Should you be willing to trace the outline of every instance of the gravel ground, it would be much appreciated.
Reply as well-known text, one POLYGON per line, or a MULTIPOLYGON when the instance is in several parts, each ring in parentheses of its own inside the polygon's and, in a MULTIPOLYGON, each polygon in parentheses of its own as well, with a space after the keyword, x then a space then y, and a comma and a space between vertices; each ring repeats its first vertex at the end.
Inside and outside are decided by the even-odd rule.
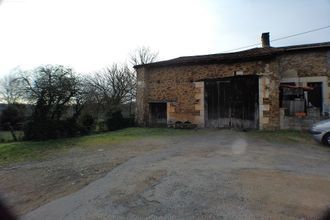
POLYGON ((32 210, 57 198, 65 196, 82 188, 91 182, 105 176, 110 171, 117 166, 134 157, 163 147, 161 140, 153 139, 146 139, 136 142, 129 142, 125 144, 117 144, 113 146, 105 146, 99 145, 94 147, 82 148, 73 148, 66 152, 60 152, 47 160, 38 162, 39 161, 11 165, 0 169, 0 192, 1 197, 6 200, 18 215, 22 215, 32 210))
MULTIPOLYGON (((21 206, 22 219, 215 219, 314 219, 322 213, 330 203, 330 150, 317 145, 309 145, 281 143, 272 143, 252 137, 248 133, 225 130, 211 130, 206 132, 196 131, 195 135, 168 138, 146 139, 105 150, 101 149, 86 152, 82 149, 73 149, 64 156, 48 161, 22 165, 16 168, 0 171, 1 187, 6 192, 10 192, 6 197, 17 207, 21 206), (40 175, 35 182, 35 188, 39 189, 41 180, 47 186, 42 190, 43 199, 36 204, 30 200, 32 193, 25 189, 21 190, 26 198, 18 203, 16 198, 18 193, 12 185, 4 187, 3 180, 9 185, 7 176, 13 176, 18 180, 33 178, 40 175), (57 184, 47 184, 48 180, 57 184), (76 187, 71 189, 68 183, 76 187)), ((22 182, 16 184, 21 187, 22 182)))

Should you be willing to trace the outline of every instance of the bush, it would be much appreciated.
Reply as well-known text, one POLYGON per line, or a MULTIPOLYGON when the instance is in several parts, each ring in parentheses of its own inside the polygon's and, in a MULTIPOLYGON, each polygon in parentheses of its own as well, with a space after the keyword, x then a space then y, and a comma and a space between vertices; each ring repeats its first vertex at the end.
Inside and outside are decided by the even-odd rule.
POLYGON ((91 132, 95 127, 95 121, 92 115, 88 114, 84 114, 80 119, 80 133, 83 135, 90 134, 91 132))
POLYGON ((127 127, 134 127, 135 125, 135 116, 136 115, 132 114, 127 118, 124 118, 124 126, 127 127))
POLYGON ((182 122, 180 121, 176 121, 174 127, 174 128, 183 129, 192 129, 197 127, 196 124, 193 124, 189 121, 182 122))
POLYGON ((109 115, 106 121, 107 126, 110 131, 116 130, 124 128, 123 123, 124 125, 124 119, 122 115, 121 111, 116 111, 110 114, 109 115))
POLYGON ((68 120, 61 120, 57 121, 53 120, 35 121, 31 121, 26 124, 24 128, 24 138, 27 140, 44 140, 62 138, 75 136, 79 133, 80 129, 78 125, 75 121, 71 119, 66 119, 68 120))
POLYGON ((24 121, 24 112, 22 106, 18 105, 9 105, 6 109, 2 111, 2 113, 0 117, 1 126, 3 130, 8 130, 6 131, 13 130, 21 130, 21 126, 23 121, 24 121))
POLYGON ((98 132, 104 132, 108 130, 107 128, 107 124, 106 121, 99 121, 96 123, 96 128, 94 129, 98 132))
POLYGON ((130 127, 134 126, 134 115, 129 116, 131 117, 125 118, 123 117, 121 111, 116 111, 112 113, 111 113, 107 120, 106 121, 107 126, 110 131, 121 129, 128 127, 130 127))

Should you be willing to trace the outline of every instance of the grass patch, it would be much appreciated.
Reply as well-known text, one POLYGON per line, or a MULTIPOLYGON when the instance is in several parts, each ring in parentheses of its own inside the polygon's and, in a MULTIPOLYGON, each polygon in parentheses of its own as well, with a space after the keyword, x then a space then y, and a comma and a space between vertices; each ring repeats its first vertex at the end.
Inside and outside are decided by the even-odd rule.
POLYGON ((0 164, 6 164, 25 161, 28 160, 39 160, 58 152, 62 150, 68 149, 72 147, 93 147, 101 145, 109 145, 122 142, 128 141, 132 141, 140 139, 146 137, 153 137, 172 136, 188 134, 192 132, 191 130, 180 130, 161 128, 129 128, 121 130, 88 136, 86 136, 46 141, 41 141, 37 142, 33 141, 18 142, 8 143, 0 143, 0 164))
MULTIPOLYGON (((10 131, 0 131, 0 143, 3 142, 10 142, 14 141, 14 140, 10 131)), ((23 138, 23 132, 21 131, 15 131, 15 133, 16 135, 19 140, 23 138)))
POLYGON ((301 143, 310 144, 315 143, 311 135, 308 131, 285 130, 279 130, 277 131, 252 131, 248 133, 252 134, 250 135, 255 137, 264 139, 271 142, 278 142, 297 143, 301 143))

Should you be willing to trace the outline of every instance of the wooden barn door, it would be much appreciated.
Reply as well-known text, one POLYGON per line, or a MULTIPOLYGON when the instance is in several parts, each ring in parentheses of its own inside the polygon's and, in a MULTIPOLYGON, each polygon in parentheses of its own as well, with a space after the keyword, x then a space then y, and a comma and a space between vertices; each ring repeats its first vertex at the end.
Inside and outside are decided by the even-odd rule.
POLYGON ((208 114, 207 122, 207 126, 219 128, 225 127, 247 129, 257 129, 258 127, 258 87, 258 76, 236 76, 210 81, 205 81, 207 116, 208 114))
POLYGON ((165 103, 149 103, 149 126, 152 127, 166 127, 167 123, 167 104, 165 103))

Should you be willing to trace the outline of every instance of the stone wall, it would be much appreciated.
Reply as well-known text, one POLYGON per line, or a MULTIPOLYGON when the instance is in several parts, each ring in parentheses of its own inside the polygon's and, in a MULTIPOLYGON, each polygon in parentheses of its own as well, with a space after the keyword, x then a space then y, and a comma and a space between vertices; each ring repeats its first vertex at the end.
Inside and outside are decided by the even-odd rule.
POLYGON ((150 91, 148 89, 148 85, 149 79, 148 81, 148 76, 146 73, 146 69, 143 67, 137 71, 137 88, 136 107, 136 122, 141 126, 147 126, 148 121, 147 121, 149 109, 148 105, 147 96, 146 94, 150 91))
POLYGON ((327 56, 330 56, 330 52, 324 51, 308 52, 309 51, 301 52, 293 52, 284 54, 278 57, 279 65, 279 73, 281 78, 302 77, 321 76, 325 76, 330 74, 329 64, 330 60, 327 61, 327 56))
POLYGON ((316 108, 308 109, 307 112, 307 116, 304 117, 300 116, 285 116, 284 111, 285 111, 282 107, 280 110, 280 129, 285 129, 304 130, 309 130, 312 126, 315 123, 321 120, 330 119, 326 116, 321 116, 320 113, 320 109, 316 108))
POLYGON ((260 108, 259 117, 260 123, 259 128, 262 129, 273 130, 278 129, 280 125, 280 121, 279 114, 280 114, 279 107, 279 94, 278 90, 279 86, 278 65, 279 64, 274 60, 268 64, 264 72, 260 73, 259 84, 259 104, 260 108))
POLYGON ((294 82, 298 85, 303 86, 307 86, 307 82, 320 82, 324 85, 322 86, 323 92, 322 96, 323 100, 324 108, 323 110, 330 108, 330 51, 322 50, 321 51, 311 52, 305 52, 284 54, 278 58, 279 62, 279 73, 281 82, 294 82))
MULTIPOLYGON (((280 55, 278 57, 255 61, 238 62, 234 63, 199 65, 189 65, 158 67, 143 67, 137 69, 138 74, 137 117, 137 121, 140 125, 147 126, 149 110, 148 102, 168 102, 167 108, 168 110, 167 116, 168 123, 172 123, 176 121, 190 121, 203 127, 208 114, 204 110, 204 86, 203 79, 213 79, 238 75, 259 75, 259 125, 260 129, 280 129, 279 84, 282 81, 291 77, 313 77, 326 76, 329 80, 330 70, 330 52, 324 51, 318 52, 292 52, 280 55)), ((327 96, 330 104, 330 88, 327 96)), ((327 87, 330 83, 327 81, 327 87)))
POLYGON ((138 68, 138 87, 137 110, 137 120, 140 125, 144 125, 148 120, 148 102, 165 101, 169 103, 168 108, 168 121, 190 121, 197 124, 203 128, 205 115, 204 108, 204 84, 200 81, 204 79, 228 77, 236 74, 249 75, 253 74, 258 75, 263 79, 267 79, 261 88, 268 90, 264 100, 268 108, 263 109, 264 115, 268 120, 261 120, 264 128, 279 128, 278 91, 272 88, 277 88, 279 80, 276 74, 277 68, 276 62, 267 60, 262 61, 244 62, 239 63, 223 64, 199 65, 162 67, 152 68, 138 68))

